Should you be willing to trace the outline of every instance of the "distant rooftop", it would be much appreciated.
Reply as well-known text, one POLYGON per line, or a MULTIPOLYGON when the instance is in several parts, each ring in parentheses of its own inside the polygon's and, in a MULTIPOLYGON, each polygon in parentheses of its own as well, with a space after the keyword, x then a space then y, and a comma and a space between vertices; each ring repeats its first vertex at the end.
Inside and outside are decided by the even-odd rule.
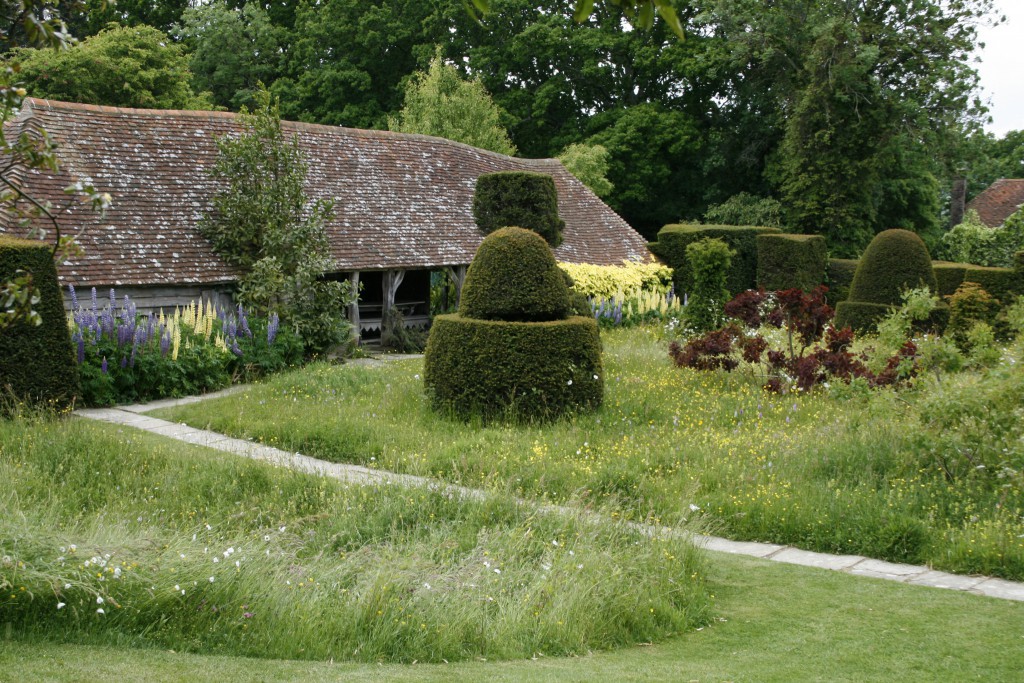
POLYGON ((1014 213, 1024 205, 1024 179, 999 179, 967 204, 967 210, 975 210, 984 224, 990 227, 999 227, 1014 213))
MULTIPOLYGON (((559 194, 559 213, 565 221, 564 242, 554 253, 559 260, 584 263, 611 264, 651 258, 644 239, 554 159, 534 160, 518 159, 434 137, 282 121, 286 133, 296 135, 309 163, 308 195, 334 201, 334 213, 327 227, 337 271, 432 268, 469 263, 483 236, 473 222, 471 207, 476 178, 483 173, 513 170, 547 173, 553 177, 559 194)), ((23 174, 22 186, 33 196, 61 205, 68 200, 61 190, 75 178, 89 177, 99 190, 112 194, 114 206, 103 219, 84 207, 76 207, 61 221, 69 233, 84 227, 83 253, 59 267, 62 282, 83 285, 157 285, 228 282, 237 279, 239 273, 217 256, 196 226, 209 209, 218 185, 208 174, 217 156, 216 138, 241 130, 237 115, 223 112, 124 109, 26 98, 19 116, 10 125, 17 130, 44 128, 60 146, 61 172, 59 176, 33 171, 23 174)), ((20 234, 21 230, 0 224, 0 233, 20 234)))

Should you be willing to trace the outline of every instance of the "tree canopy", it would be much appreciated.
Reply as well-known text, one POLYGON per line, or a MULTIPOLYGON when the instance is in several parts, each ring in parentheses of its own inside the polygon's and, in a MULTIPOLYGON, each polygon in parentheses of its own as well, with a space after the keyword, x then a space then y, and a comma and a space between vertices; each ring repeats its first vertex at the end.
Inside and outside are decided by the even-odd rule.
POLYGON ((150 26, 124 27, 112 25, 106 29, 76 45, 63 50, 20 48, 13 52, 12 58, 20 63, 20 76, 32 96, 76 102, 140 108, 193 109, 209 108, 211 102, 205 97, 196 95, 192 89, 192 75, 188 66, 188 59, 181 46, 171 42, 164 33, 150 26))
POLYGON ((494 103, 479 79, 465 81, 453 66, 445 64, 439 55, 431 61, 427 72, 416 72, 407 83, 403 107, 397 116, 389 118, 389 128, 393 131, 437 136, 508 155, 513 155, 517 152, 500 120, 502 112, 494 103))

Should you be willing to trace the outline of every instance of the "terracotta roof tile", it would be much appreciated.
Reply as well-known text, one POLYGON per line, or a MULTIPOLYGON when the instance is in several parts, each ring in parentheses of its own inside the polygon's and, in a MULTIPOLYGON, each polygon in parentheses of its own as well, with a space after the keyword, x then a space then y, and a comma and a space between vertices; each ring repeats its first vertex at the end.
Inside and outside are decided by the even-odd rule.
POLYGON ((1024 205, 1024 179, 999 179, 967 204, 967 209, 977 211, 982 222, 989 227, 999 227, 1014 213, 1024 205))
MULTIPOLYGON (((476 178, 483 173, 510 169, 552 174, 559 194, 559 211, 566 224, 563 243, 555 252, 560 260, 606 264, 650 258, 645 240, 556 161, 513 158, 433 137, 290 122, 282 123, 284 130, 296 134, 310 164, 307 187, 310 196, 334 200, 335 210, 327 227, 338 271, 433 267, 468 264, 482 238, 472 219, 471 204, 476 178)), ((196 228, 218 186, 208 175, 217 155, 216 138, 240 130, 237 116, 226 112, 138 110, 28 99, 13 126, 44 127, 59 145, 62 171, 57 177, 31 170, 22 180, 24 189, 55 204, 67 202, 62 191, 72 177, 89 177, 98 189, 113 194, 114 206, 103 219, 84 207, 74 207, 61 223, 73 230, 84 228, 83 255, 66 261, 59 269, 63 281, 81 285, 160 285, 235 281, 239 273, 217 256, 196 228)), ((15 230, 0 224, 0 232, 15 230)))

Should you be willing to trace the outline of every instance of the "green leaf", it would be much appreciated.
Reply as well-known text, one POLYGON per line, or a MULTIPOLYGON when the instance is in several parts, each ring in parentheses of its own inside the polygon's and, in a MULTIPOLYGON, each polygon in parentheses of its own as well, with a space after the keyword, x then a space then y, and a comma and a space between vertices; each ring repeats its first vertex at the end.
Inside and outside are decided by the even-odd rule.
POLYGON ((588 19, 593 10, 594 4, 594 0, 578 0, 576 6, 573 19, 578 23, 581 23, 588 19))

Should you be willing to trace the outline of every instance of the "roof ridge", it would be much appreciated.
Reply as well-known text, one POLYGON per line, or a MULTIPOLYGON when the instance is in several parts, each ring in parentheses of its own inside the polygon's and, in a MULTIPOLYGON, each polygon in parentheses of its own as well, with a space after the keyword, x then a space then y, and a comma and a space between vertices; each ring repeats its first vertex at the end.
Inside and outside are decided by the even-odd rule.
MULTIPOLYGON (((29 118, 34 110, 51 111, 57 112, 67 111, 119 116, 167 117, 202 119, 220 119, 235 120, 240 116, 236 112, 213 110, 155 109, 133 108, 70 102, 60 100, 26 97, 23 101, 22 117, 29 118)), ((420 140, 428 142, 440 142, 503 159, 509 159, 519 162, 555 164, 560 167, 565 168, 557 158, 543 158, 535 159, 515 157, 477 147, 464 143, 436 136, 376 129, 365 129, 334 125, 313 123, 282 119, 281 123, 288 128, 313 132, 341 131, 352 136, 371 139, 399 139, 420 140)))

